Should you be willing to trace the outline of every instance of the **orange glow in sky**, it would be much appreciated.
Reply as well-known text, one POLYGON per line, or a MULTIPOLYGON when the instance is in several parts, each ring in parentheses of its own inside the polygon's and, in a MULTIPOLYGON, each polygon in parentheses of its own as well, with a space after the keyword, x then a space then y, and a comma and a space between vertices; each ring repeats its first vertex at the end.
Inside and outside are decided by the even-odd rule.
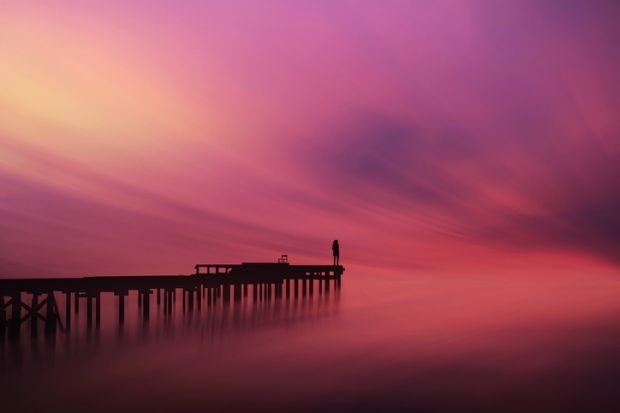
POLYGON ((617 10, 604 1, 587 8, 575 4, 554 6, 516 0, 494 4, 477 1, 397 2, 386 8, 370 2, 174 2, 157 0, 124 2, 1 2, 0 13, 0 275, 188 272, 197 261, 271 260, 286 252, 294 262, 329 261, 331 240, 340 239, 344 265, 391 268, 398 270, 431 269, 474 271, 483 268, 576 268, 613 267, 620 261, 620 140, 620 97, 617 10))

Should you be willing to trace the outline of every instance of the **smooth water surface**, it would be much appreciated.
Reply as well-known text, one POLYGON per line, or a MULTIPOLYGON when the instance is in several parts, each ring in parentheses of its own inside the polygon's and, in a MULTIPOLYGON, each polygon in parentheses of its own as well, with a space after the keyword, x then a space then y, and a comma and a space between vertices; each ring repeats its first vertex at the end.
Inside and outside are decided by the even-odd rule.
POLYGON ((151 316, 147 322, 140 320, 136 297, 130 294, 124 327, 118 327, 114 295, 104 295, 101 328, 87 328, 82 310, 69 333, 58 331, 52 338, 41 333, 31 339, 29 328, 23 328, 19 340, 2 339, 0 397, 5 412, 34 411, 98 412, 121 411, 401 411, 530 412, 620 412, 620 283, 612 277, 572 276, 568 277, 524 275, 520 277, 413 274, 376 274, 348 270, 339 289, 332 287, 327 293, 314 287, 312 295, 253 302, 251 294, 239 303, 218 304, 184 312, 178 297, 171 317, 165 317, 161 308, 151 301, 151 316))

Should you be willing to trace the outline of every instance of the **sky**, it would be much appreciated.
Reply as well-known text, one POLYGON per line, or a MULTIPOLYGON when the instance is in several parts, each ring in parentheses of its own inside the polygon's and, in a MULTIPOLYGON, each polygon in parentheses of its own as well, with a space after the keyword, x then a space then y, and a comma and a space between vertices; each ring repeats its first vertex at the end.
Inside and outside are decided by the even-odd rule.
POLYGON ((614 0, 560 0, 278 1, 20 1, 0 1, 0 274, 4 276, 189 273, 197 262, 271 261, 286 252, 293 263, 330 263, 332 239, 340 239, 343 265, 411 271, 434 269, 456 272, 500 267, 505 272, 522 268, 616 268, 620 261, 620 25, 620 5, 614 0))

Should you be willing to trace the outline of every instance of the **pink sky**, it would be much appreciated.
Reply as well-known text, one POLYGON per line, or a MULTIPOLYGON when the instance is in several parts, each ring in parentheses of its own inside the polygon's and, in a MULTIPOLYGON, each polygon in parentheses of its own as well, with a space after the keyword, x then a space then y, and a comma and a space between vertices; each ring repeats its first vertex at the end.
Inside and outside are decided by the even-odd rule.
POLYGON ((331 240, 340 238, 344 265, 390 266, 399 269, 436 268, 455 270, 501 265, 527 266, 616 265, 620 260, 620 48, 620 8, 612 1, 393 1, 388 4, 371 1, 195 1, 27 2, 10 0, 0 3, 0 274, 7 276, 62 274, 185 273, 197 262, 269 260, 287 252, 294 262, 329 261, 331 240))

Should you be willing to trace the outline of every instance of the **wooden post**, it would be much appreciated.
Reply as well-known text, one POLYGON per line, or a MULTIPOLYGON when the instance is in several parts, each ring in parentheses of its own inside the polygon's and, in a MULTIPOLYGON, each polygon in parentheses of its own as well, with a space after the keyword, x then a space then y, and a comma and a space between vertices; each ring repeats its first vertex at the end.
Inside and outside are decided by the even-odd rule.
POLYGON ((143 321, 148 321, 149 317, 150 307, 150 297, 151 291, 149 290, 144 290, 140 293, 143 294, 143 321))
POLYGON ((65 292, 65 318, 66 330, 69 331, 71 326, 71 292, 66 291, 68 292, 65 292))
POLYGON ((299 294, 299 279, 295 278, 297 279, 294 279, 294 294, 295 298, 297 298, 299 294))
POLYGON ((192 312, 193 311, 194 299, 194 292, 192 288, 188 288, 184 290, 187 292, 188 304, 188 312, 192 312))
POLYGON ((11 321, 9 331, 10 336, 14 337, 20 334, 19 333, 21 322, 21 309, 22 305, 21 300, 21 293, 17 293, 12 296, 12 310, 11 321))
POLYGON ((160 305, 160 301, 161 289, 159 288, 157 288, 157 303, 158 307, 160 305))
POLYGON ((119 325, 123 325, 124 324, 125 314, 125 295, 127 295, 123 292, 118 292, 114 293, 118 296, 118 309, 119 325))
POLYGON ((287 278, 286 281, 286 298, 288 299, 290 296, 290 279, 287 278))
POLYGON ((76 314, 79 313, 79 291, 77 291, 75 292, 75 296, 74 309, 76 314))
POLYGON ((97 292, 95 296, 95 306, 96 306, 95 310, 96 326, 99 327, 100 325, 101 305, 100 292, 97 292))
POLYGON ((6 317, 5 306, 4 297, 3 293, 0 292, 0 338, 1 338, 5 336, 6 328, 6 317))
POLYGON ((172 289, 168 289, 166 290, 167 302, 168 302, 167 313, 168 315, 172 314, 173 300, 173 296, 174 292, 172 289))
POLYGON ((313 289, 314 281, 311 277, 309 280, 309 295, 312 296, 313 294, 313 289))
POLYGON ((88 292, 86 296, 87 314, 87 326, 90 328, 92 324, 92 293, 88 292))
POLYGON ((32 296, 31 307, 30 312, 31 330, 31 334, 33 337, 36 336, 37 332, 38 306, 39 308, 38 301, 38 293, 33 293, 32 296))
POLYGON ((46 310, 45 333, 48 334, 52 334, 56 332, 57 318, 55 297, 53 292, 48 292, 46 300, 46 310))

